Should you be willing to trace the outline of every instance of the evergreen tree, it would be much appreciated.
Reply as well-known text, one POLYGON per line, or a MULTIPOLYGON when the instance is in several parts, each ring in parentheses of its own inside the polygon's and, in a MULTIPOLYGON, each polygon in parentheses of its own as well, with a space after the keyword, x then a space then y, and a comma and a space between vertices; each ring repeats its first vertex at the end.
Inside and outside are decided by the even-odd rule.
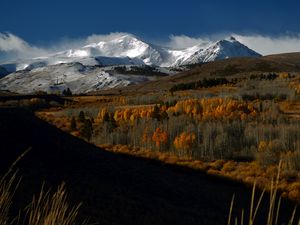
POLYGON ((76 117, 72 117, 70 127, 71 131, 73 131, 77 130, 77 124, 75 118, 76 117))
POLYGON ((81 136, 89 141, 90 141, 91 137, 93 132, 92 123, 89 119, 85 119, 82 128, 81 126, 80 134, 81 136))
POLYGON ((159 122, 160 118, 160 109, 156 104, 154 108, 154 109, 151 115, 151 116, 153 119, 157 119, 159 122))
POLYGON ((166 119, 167 121, 169 118, 168 113, 165 111, 163 111, 160 115, 161 119, 164 120, 166 119))
POLYGON ((81 122, 84 122, 85 120, 85 115, 83 111, 80 111, 78 116, 78 120, 81 122))
POLYGON ((64 89, 62 93, 64 96, 72 96, 72 93, 70 89, 68 88, 66 89, 64 89))
POLYGON ((105 112, 104 116, 103 117, 103 122, 109 122, 110 120, 110 116, 108 112, 105 112))

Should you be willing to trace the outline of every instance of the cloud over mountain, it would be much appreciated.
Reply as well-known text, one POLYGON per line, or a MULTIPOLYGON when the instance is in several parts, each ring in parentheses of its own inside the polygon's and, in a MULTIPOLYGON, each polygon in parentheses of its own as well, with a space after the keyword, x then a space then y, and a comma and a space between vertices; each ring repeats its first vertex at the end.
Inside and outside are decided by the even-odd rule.
POLYGON ((32 46, 25 41, 19 37, 13 34, 9 33, 0 33, 0 61, 13 59, 24 58, 28 58, 37 57, 45 54, 48 52, 44 49, 40 48, 33 46, 32 46))
POLYGON ((218 34, 207 36, 191 37, 184 35, 171 35, 165 45, 172 48, 181 48, 190 47, 196 44, 201 44, 204 46, 219 39, 221 39, 227 36, 233 36, 240 42, 252 49, 264 55, 284 53, 291 52, 300 52, 300 34, 288 35, 290 34, 275 37, 257 34, 243 35, 234 33, 232 34, 218 34))
POLYGON ((20 37, 11 33, 0 33, 0 63, 12 60, 25 59, 29 58, 42 57, 60 51, 64 51, 70 49, 75 49, 91 43, 97 43, 103 41, 109 41, 115 39, 124 35, 127 33, 119 32, 115 32, 105 35, 93 34, 89 36, 82 38, 63 38, 55 43, 52 43, 46 46, 38 47, 30 44, 20 37))
POLYGON ((208 45, 212 41, 207 38, 200 38, 202 37, 197 38, 191 37, 184 35, 170 35, 169 37, 169 41, 165 43, 166 46, 171 48, 178 49, 186 48, 191 47, 197 45, 204 45, 202 46, 208 45))
MULTIPOLYGON (((35 46, 27 42, 21 38, 11 33, 0 33, 0 63, 14 60, 38 57, 45 56, 60 51, 64 51, 70 49, 75 49, 91 43, 107 42, 125 35, 127 34, 123 32, 115 32, 108 34, 95 34, 85 37, 76 39, 65 38, 60 40, 55 43, 52 43, 46 46, 35 46)), ((284 35, 276 37, 266 36, 258 34, 245 35, 237 34, 232 34, 237 40, 252 49, 262 54, 263 55, 290 52, 300 52, 300 34, 290 35, 284 35)), ((190 37, 186 35, 170 35, 168 39, 162 44, 166 47, 174 49, 182 49, 191 47, 197 45, 204 48, 218 39, 223 38, 229 34, 217 34, 215 35, 194 37, 190 37)))
POLYGON ((252 49, 259 52, 264 55, 292 52, 300 52, 300 34, 292 35, 286 35, 275 37, 266 36, 260 35, 239 35, 237 34, 233 36, 235 36, 237 40, 243 43, 252 49))

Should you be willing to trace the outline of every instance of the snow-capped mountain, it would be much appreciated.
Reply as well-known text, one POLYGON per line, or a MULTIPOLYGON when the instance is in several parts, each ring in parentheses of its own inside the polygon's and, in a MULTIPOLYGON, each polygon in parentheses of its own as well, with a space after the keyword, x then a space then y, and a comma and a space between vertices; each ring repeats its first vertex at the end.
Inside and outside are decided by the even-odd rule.
POLYGON ((152 79, 144 76, 118 74, 107 72, 106 69, 114 65, 132 65, 141 67, 148 65, 160 68, 167 67, 175 67, 190 64, 219 60, 234 57, 258 57, 260 55, 232 37, 205 45, 201 44, 184 49, 173 49, 162 47, 147 43, 130 34, 122 34, 112 39, 88 44, 80 48, 71 49, 35 58, 21 60, 5 63, 0 65, 0 89, 5 89, 24 93, 28 93, 40 90, 49 91, 69 87, 75 93, 79 93, 106 88, 111 88, 117 86, 123 86, 152 79))
POLYGON ((183 60, 182 64, 193 64, 203 62, 207 62, 219 60, 236 57, 257 57, 261 56, 261 55, 254 51, 250 49, 246 46, 239 42, 233 37, 230 37, 230 38, 218 41, 208 46, 207 48, 201 49, 195 52, 188 58, 184 61, 183 60))
POLYGON ((249 57, 256 57, 260 55, 239 42, 235 39, 233 37, 213 43, 207 46, 204 46, 200 44, 189 48, 177 50, 161 47, 147 43, 130 34, 124 34, 111 40, 105 41, 101 41, 97 43, 91 43, 80 48, 76 49, 71 49, 46 56, 6 63, 1 65, 3 67, 9 72, 13 72, 26 69, 30 69, 65 63, 79 62, 83 64, 92 66, 97 65, 149 65, 165 67, 169 67, 202 62, 206 62, 234 57, 248 56, 249 57))

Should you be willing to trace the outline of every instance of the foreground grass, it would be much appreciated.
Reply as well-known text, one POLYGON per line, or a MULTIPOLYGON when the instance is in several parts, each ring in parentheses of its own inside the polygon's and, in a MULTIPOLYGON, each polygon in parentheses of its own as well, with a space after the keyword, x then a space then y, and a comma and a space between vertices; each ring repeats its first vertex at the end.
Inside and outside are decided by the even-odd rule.
POLYGON ((18 182, 16 182, 16 173, 11 174, 7 173, 1 178, 0 183, 0 224, 3 225, 8 225, 12 224, 14 219, 10 219, 9 214, 10 208, 12 204, 12 199, 15 191, 18 185, 18 182))
POLYGON ((44 191, 43 187, 41 191, 38 196, 34 196, 31 203, 27 209, 28 217, 26 220, 28 225, 67 225, 88 225, 88 222, 79 223, 77 221, 79 209, 81 204, 76 205, 74 206, 70 206, 67 199, 67 193, 65 188, 65 184, 63 182, 52 195, 50 191, 44 191))
MULTIPOLYGON (((251 204, 249 210, 249 218, 245 219, 245 211, 243 208, 240 215, 233 218, 232 214, 234 202, 235 200, 235 196, 232 197, 232 200, 230 205, 228 221, 228 225, 234 224, 235 225, 243 225, 245 224, 252 225, 256 224, 255 221, 257 215, 260 209, 261 204, 264 196, 266 192, 263 190, 259 196, 257 201, 255 202, 256 196, 255 198, 256 192, 256 182, 254 182, 251 199, 251 204)), ((266 225, 278 225, 278 219, 280 215, 281 201, 281 195, 278 199, 278 191, 281 169, 282 163, 281 165, 281 161, 278 166, 278 170, 275 182, 271 182, 269 195, 269 204, 266 225)), ((284 224, 291 225, 296 224, 300 225, 300 217, 297 222, 296 215, 297 207, 296 205, 289 220, 284 224)))
MULTIPOLYGON (((13 172, 13 170, 9 170, 0 180, 0 225, 13 225, 11 224, 22 225, 92 225, 85 222, 78 222, 78 214, 81 204, 78 204, 74 206, 69 205, 67 193, 64 182, 53 192, 50 190, 46 191, 43 186, 39 194, 33 196, 31 203, 24 209, 20 209, 25 211, 25 215, 22 217, 20 212, 19 216, 11 217, 10 213, 10 209, 13 203, 13 196, 18 187, 20 180, 17 175, 17 172, 13 172)), ((233 211, 235 196, 232 199, 229 210, 228 225, 255 225, 257 216, 260 212, 260 208, 262 204, 266 191, 262 191, 257 197, 256 190, 257 185, 254 181, 249 211, 247 214, 243 208, 239 216, 234 216, 233 211), (248 214, 248 218, 244 216, 248 214)), ((265 216, 267 219, 265 225, 280 225, 277 220, 280 216, 280 212, 283 207, 281 203, 281 197, 278 196, 279 190, 279 185, 281 170, 281 161, 277 170, 277 175, 275 181, 272 181, 269 190, 269 204, 267 213, 265 216)), ((295 207, 289 220, 284 223, 286 225, 300 224, 300 220, 296 215, 297 208, 295 207)))
POLYGON ((17 172, 12 172, 11 168, 0 180, 0 225, 10 225, 14 224, 21 225, 89 225, 88 222, 78 222, 78 214, 81 204, 81 203, 74 206, 69 205, 68 200, 67 192, 64 183, 59 186, 56 191, 52 192, 51 190, 46 191, 43 186, 39 195, 33 196, 31 203, 24 209, 20 209, 20 215, 13 217, 10 214, 10 210, 13 203, 13 198, 14 194, 18 187, 21 180, 17 176, 17 172), (24 217, 23 215, 22 211, 24 211, 24 217))

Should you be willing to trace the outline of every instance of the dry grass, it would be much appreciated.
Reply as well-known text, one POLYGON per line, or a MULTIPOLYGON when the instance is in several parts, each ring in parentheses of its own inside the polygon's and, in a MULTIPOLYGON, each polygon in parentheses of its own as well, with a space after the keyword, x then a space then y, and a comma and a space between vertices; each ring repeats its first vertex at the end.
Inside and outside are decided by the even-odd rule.
POLYGON ((13 223, 14 219, 11 219, 9 216, 10 209, 12 204, 12 199, 16 190, 18 186, 19 182, 16 177, 16 172, 12 174, 8 173, 7 173, 1 178, 0 183, 0 224, 3 225, 9 225, 13 223))
POLYGON ((41 191, 38 196, 34 196, 31 203, 27 209, 28 217, 28 222, 25 224, 32 225, 79 225, 77 224, 87 225, 87 222, 79 223, 77 222, 78 212, 81 204, 74 206, 70 206, 67 199, 67 195, 64 183, 58 187, 57 191, 53 194, 50 193, 50 191, 44 191, 43 187, 41 191))
POLYGON ((0 177, 0 225, 10 225, 14 224, 21 225, 89 225, 86 221, 81 223, 78 222, 78 214, 81 203, 74 206, 70 206, 68 202, 66 189, 65 188, 65 184, 60 185, 57 190, 53 193, 49 190, 45 191, 43 186, 38 195, 33 197, 32 201, 26 209, 26 213, 25 218, 20 218, 20 215, 11 218, 10 210, 13 203, 13 198, 16 191, 20 183, 21 179, 17 177, 17 171, 14 170, 16 163, 30 150, 27 150, 24 154, 20 156, 10 168, 7 173, 0 177))
MULTIPOLYGON (((233 209, 235 196, 233 196, 230 206, 229 213, 228 221, 228 225, 231 225, 234 220, 234 225, 245 225, 243 224, 254 225, 255 223, 255 219, 260 209, 261 203, 265 193, 265 190, 261 193, 257 201, 258 202, 255 202, 256 188, 256 182, 254 182, 251 199, 251 203, 249 211, 249 217, 247 221, 245 221, 244 214, 244 209, 242 209, 240 218, 236 217, 233 220, 232 215, 232 211, 233 209)), ((277 175, 274 183, 272 180, 270 187, 270 194, 268 212, 266 225, 276 225, 278 224, 278 220, 280 213, 281 201, 281 197, 278 198, 279 185, 281 165, 281 160, 278 166, 277 175)), ((296 205, 291 216, 289 220, 286 224, 291 225, 295 223, 296 205)), ((297 224, 300 224, 300 218, 298 222, 297 224)))
POLYGON ((1 177, 0 178, 0 224, 3 225, 10 225, 18 218, 10 218, 9 215, 10 209, 13 202, 12 201, 14 195, 20 183, 21 179, 17 177, 17 171, 14 169, 17 163, 29 152, 31 148, 28 148, 23 154, 18 157, 5 174, 1 177))

